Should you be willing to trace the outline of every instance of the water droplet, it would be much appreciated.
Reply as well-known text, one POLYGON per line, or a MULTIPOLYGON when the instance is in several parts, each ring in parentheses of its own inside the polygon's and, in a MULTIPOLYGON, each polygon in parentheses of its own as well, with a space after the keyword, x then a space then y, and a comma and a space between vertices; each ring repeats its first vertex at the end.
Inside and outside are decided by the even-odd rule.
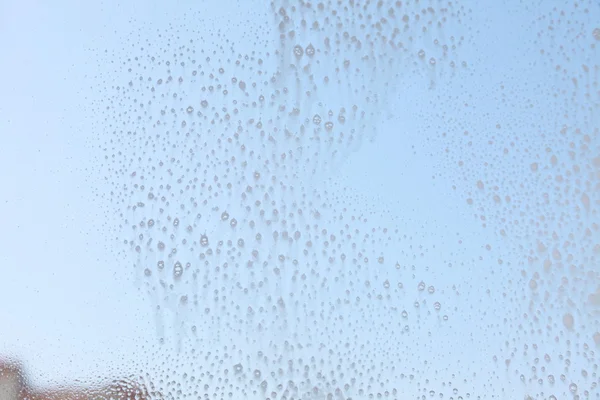
POLYGON ((569 386, 569 391, 572 393, 576 393, 578 389, 577 385, 575 383, 571 383, 569 386))
POLYGON ((315 53, 315 49, 312 44, 310 44, 306 47, 305 51, 306 55, 310 57, 312 57, 315 53))
POLYGON ((208 246, 209 242, 207 235, 202 235, 200 239, 200 242, 201 246, 205 247, 208 246))
POLYGON ((180 277, 183 273, 183 268, 182 264, 178 261, 177 261, 174 266, 173 270, 173 274, 175 278, 176 278, 180 277))
POLYGON ((293 51, 295 56, 297 57, 301 57, 303 55, 304 51, 302 47, 299 45, 295 45, 293 51))

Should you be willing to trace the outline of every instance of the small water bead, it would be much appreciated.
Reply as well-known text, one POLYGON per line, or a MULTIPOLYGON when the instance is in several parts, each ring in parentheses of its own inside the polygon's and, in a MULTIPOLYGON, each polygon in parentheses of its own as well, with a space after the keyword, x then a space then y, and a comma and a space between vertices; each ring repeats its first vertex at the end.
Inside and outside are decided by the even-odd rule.
POLYGON ((228 220, 229 219, 229 215, 226 211, 221 214, 221 220, 224 221, 228 220))
POLYGON ((333 122, 329 121, 325 123, 325 127, 327 131, 332 131, 334 126, 333 122))
POLYGON ((245 242, 244 241, 241 237, 240 239, 238 239, 237 243, 238 247, 243 247, 245 242))
POLYGON ((407 318, 408 316, 408 314, 406 310, 403 310, 401 314, 403 318, 407 318))
POLYGON ((149 268, 146 268, 144 271, 145 276, 151 276, 152 272, 149 268))
POLYGON ((529 282, 529 288, 532 290, 536 290, 538 286, 536 280, 532 278, 529 282))
POLYGON ((254 371, 254 377, 257 379, 261 377, 261 371, 257 369, 255 370, 254 371))
POLYGON ((243 369, 243 368, 241 364, 238 364, 234 365, 234 371, 237 373, 241 373, 243 369))
POLYGON ((299 45, 295 45, 293 49, 294 55, 299 58, 300 56, 301 58, 304 52, 303 48, 299 45))
POLYGON ((161 251, 163 251, 165 248, 165 244, 161 241, 159 241, 157 245, 157 248, 161 251))
POLYGON ((153 219, 148 220, 148 224, 147 222, 148 227, 153 227, 155 223, 153 219))
POLYGON ((572 393, 576 393, 578 389, 578 387, 575 383, 571 383, 569 386, 569 391, 572 393))
POLYGON ((431 59, 430 57, 429 64, 433 66, 436 64, 436 59, 432 57, 431 59))
POLYGON ((162 270, 163 268, 164 270, 165 263, 164 265, 164 261, 161 260, 157 262, 157 267, 162 270))
POLYGON ((176 217, 173 221, 173 226, 177 227, 178 225, 179 227, 179 219, 177 218, 176 217))
POLYGON ((202 235, 200 239, 200 242, 201 246, 205 247, 208 246, 209 243, 207 235, 202 235))
POLYGON ((313 122, 315 125, 319 125, 320 124, 322 120, 320 116, 321 115, 316 114, 313 118, 313 122))
POLYGON ((178 261, 177 261, 174 266, 173 270, 173 274, 175 278, 176 278, 180 277, 183 273, 183 268, 182 264, 178 261))
POLYGON ((207 108, 208 106, 208 102, 207 100, 203 100, 201 101, 201 105, 203 108, 207 108))
POLYGON ((192 106, 188 106, 186 110, 188 114, 189 114, 193 113, 194 109, 192 106))
POLYGON ((389 279, 388 281, 387 279, 384 283, 384 285, 383 285, 385 289, 389 289, 390 285, 389 279))
POLYGON ((418 53, 418 57, 422 59, 425 57, 425 52, 424 50, 420 50, 418 53))
POLYGON ((434 286, 429 286, 428 288, 428 292, 429 294, 433 294, 435 291, 435 290, 434 286))
POLYGON ((418 285, 418 290, 420 291, 424 291, 426 286, 424 282, 422 280, 418 285))
POLYGON ((434 304, 434 308, 437 312, 438 311, 441 309, 441 303, 439 302, 435 302, 434 304))
POLYGON ((233 229, 234 228, 237 226, 237 220, 234 218, 233 217, 230 221, 230 225, 233 229))
POLYGON ((313 45, 311 44, 310 44, 306 47, 305 52, 305 54, 310 57, 314 56, 315 52, 315 49, 313 45))

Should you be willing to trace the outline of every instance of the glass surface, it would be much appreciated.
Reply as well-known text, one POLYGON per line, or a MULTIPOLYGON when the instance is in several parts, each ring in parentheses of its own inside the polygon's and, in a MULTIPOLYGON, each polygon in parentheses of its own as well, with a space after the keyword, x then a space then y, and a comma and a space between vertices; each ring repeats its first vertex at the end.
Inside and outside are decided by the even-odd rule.
POLYGON ((98 2, 5 0, 0 2, 0 94, 0 222, 0 400, 29 399, 599 399, 600 300, 600 5, 595 1, 495 1, 239 0, 98 2))

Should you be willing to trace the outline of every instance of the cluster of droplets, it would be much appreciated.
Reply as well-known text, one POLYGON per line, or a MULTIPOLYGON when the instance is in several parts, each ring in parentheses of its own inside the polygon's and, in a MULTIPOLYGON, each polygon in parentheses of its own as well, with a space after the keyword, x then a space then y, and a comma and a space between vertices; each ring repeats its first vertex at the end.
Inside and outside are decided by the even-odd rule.
MULTIPOLYGON (((275 0, 270 5, 267 29, 277 35, 270 51, 256 49, 242 53, 218 30, 214 43, 185 26, 196 39, 181 43, 173 27, 133 44, 118 68, 127 68, 127 83, 110 82, 102 108, 101 165, 111 189, 109 199, 119 219, 117 234, 126 247, 125 260, 132 263, 155 307, 159 338, 168 346, 167 318, 174 314, 178 345, 192 348, 184 360, 190 371, 160 369, 139 379, 153 396, 166 399, 201 393, 210 398, 232 397, 297 399, 400 398, 418 391, 424 396, 471 397, 466 374, 451 374, 434 390, 428 379, 434 360, 418 359, 419 365, 403 365, 415 342, 448 348, 453 344, 431 338, 449 327, 457 304, 462 288, 451 276, 437 279, 426 274, 430 264, 452 265, 422 233, 407 232, 405 220, 393 217, 379 205, 369 213, 369 202, 335 180, 346 160, 375 134, 387 105, 400 94, 399 82, 424 74, 433 84, 466 65, 459 53, 466 33, 449 31, 446 25, 459 26, 470 13, 459 4, 434 1, 331 1, 316 3, 275 0)), ((495 349, 493 362, 515 373, 522 382, 564 382, 572 395, 594 393, 597 364, 594 348, 600 343, 600 335, 565 337, 580 327, 579 321, 596 318, 600 295, 593 266, 600 246, 597 239, 598 129, 593 127, 592 116, 597 110, 597 66, 590 61, 581 71, 556 67, 558 84, 547 93, 589 117, 569 116, 557 134, 537 140, 516 136, 518 124, 529 118, 528 101, 498 89, 498 101, 517 109, 509 124, 493 123, 490 135, 475 135, 455 117, 442 116, 446 123, 441 141, 450 169, 464 180, 453 182, 483 226, 492 225, 527 258, 506 263, 499 255, 495 262, 510 269, 503 287, 487 295, 528 303, 518 319, 504 318, 504 329, 513 332, 504 349, 495 349), (559 359, 567 370, 575 356, 589 385, 572 382, 551 360, 559 359), (518 177, 529 156, 527 182, 501 180, 492 170, 499 164, 518 177), (545 304, 565 308, 561 322, 546 316, 545 304), (553 342, 560 344, 555 354, 539 357, 536 350, 553 342), (564 84, 569 73, 574 73, 570 90, 552 92, 564 84), (569 294, 548 300, 550 291, 569 294), (529 249, 524 249, 522 237, 532 238, 529 249), (544 204, 562 207, 559 213, 544 204), (491 150, 476 155, 474 148, 491 150), (537 344, 542 329, 548 334, 537 344), (515 267, 524 271, 514 278, 515 267), (571 232, 564 238, 556 232, 571 232)), ((560 46, 544 50, 553 63, 571 61, 567 47, 560 46)), ((477 262, 489 259, 495 250, 488 244, 477 262)), ((582 31, 593 46, 600 34, 582 31)), ((571 23, 568 33, 578 36, 571 23)))
MULTIPOLYGON (((102 132, 103 168, 112 187, 110 198, 120 219, 118 234, 128 250, 124 257, 132 261, 156 310, 157 332, 167 347, 169 316, 175 314, 174 335, 180 346, 202 344, 226 353, 203 372, 186 373, 175 386, 154 377, 143 385, 160 398, 173 398, 199 389, 225 397, 230 393, 243 393, 254 397, 298 399, 318 398, 337 399, 370 396, 394 398, 403 379, 417 385, 425 371, 402 371, 395 365, 406 349, 389 338, 418 335, 434 323, 449 321, 442 307, 442 292, 430 284, 422 291, 415 263, 425 263, 429 249, 415 243, 423 239, 401 233, 401 225, 380 209, 387 226, 372 225, 357 205, 365 202, 326 177, 336 173, 342 163, 373 131, 377 118, 376 111, 393 92, 391 88, 379 91, 381 56, 373 56, 374 46, 365 35, 364 42, 373 59, 362 57, 359 49, 349 57, 366 72, 335 64, 341 48, 335 40, 326 51, 320 39, 302 49, 284 46, 274 53, 254 51, 242 55, 229 48, 200 39, 175 47, 173 43, 147 40, 124 61, 130 77, 127 85, 114 84, 103 108, 109 134, 102 132), (383 345, 391 349, 376 367, 369 365, 368 354, 380 353, 383 345), (284 61, 290 56, 298 62, 292 74, 284 61), (219 385, 210 380, 213 376, 221 376, 219 385), (363 338, 365 328, 375 337, 363 338), (322 81, 313 80, 320 73, 322 81)), ((384 73, 392 79, 400 65, 390 58, 384 73)), ((221 34, 216 34, 219 43, 228 42, 221 34)))
POLYGON ((504 322, 497 327, 507 338, 502 348, 490 350, 494 362, 514 376, 516 381, 541 398, 598 398, 598 347, 600 343, 600 275, 598 269, 600 245, 600 129, 598 122, 600 107, 597 48, 599 44, 598 28, 590 24, 600 13, 596 3, 584 1, 567 3, 560 7, 553 5, 532 12, 531 30, 536 33, 525 46, 538 55, 541 62, 520 78, 508 73, 496 87, 480 90, 499 104, 504 115, 482 115, 469 103, 484 102, 484 97, 466 99, 460 108, 465 119, 449 114, 441 118, 439 147, 445 154, 440 170, 452 170, 452 186, 472 210, 473 216, 485 230, 491 228, 514 255, 500 254, 487 244, 482 260, 487 260, 502 277, 503 285, 496 289, 499 307, 494 312, 504 322), (505 313, 507 302, 514 311, 513 316, 505 313))

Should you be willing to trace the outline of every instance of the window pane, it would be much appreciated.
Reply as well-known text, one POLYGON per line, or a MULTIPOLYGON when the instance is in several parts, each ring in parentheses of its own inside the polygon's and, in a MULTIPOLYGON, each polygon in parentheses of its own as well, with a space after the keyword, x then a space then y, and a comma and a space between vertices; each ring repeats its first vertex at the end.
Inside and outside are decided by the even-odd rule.
POLYGON ((83 3, 61 0, 51 6, 30 0, 0 3, 0 45, 6 57, 0 68, 4 80, 0 100, 0 165, 4 171, 0 214, 3 270, 0 282, 0 399, 130 398, 177 399, 405 399, 531 399, 599 398, 600 294, 599 264, 600 150, 599 86, 600 5, 593 1, 358 1, 244 1, 83 3))

